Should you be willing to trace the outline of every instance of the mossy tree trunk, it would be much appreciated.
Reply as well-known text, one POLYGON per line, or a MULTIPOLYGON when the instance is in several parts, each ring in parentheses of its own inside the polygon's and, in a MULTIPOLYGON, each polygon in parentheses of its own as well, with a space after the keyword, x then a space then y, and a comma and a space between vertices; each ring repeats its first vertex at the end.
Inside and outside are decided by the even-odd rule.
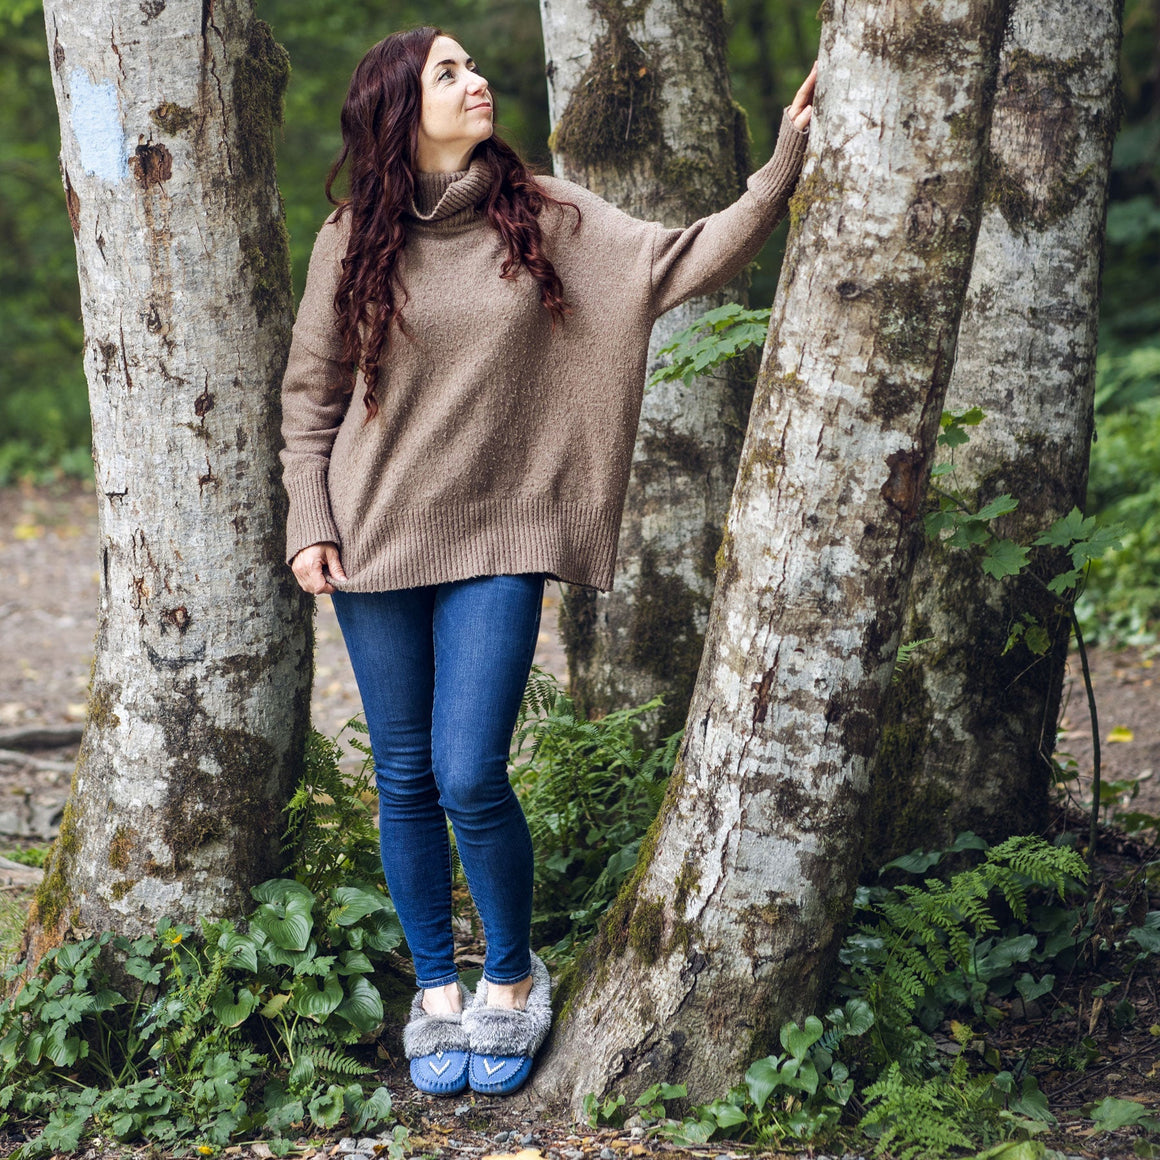
MULTIPOLYGON (((954 455, 953 485, 980 507, 1005 492, 1020 505, 996 530, 1026 544, 1056 519, 1084 502, 1092 423, 1101 252, 1111 151, 1117 120, 1120 0, 1014 0, 1002 53, 984 196, 985 203, 946 407, 959 411, 977 405, 987 416, 954 455)), ((870 855, 877 864, 918 845, 933 846, 968 828, 994 839, 1041 829, 1047 820, 1051 765, 1070 626, 1069 603, 1045 591, 1044 581, 1061 568, 1059 557, 1040 548, 1028 576, 1002 582, 989 579, 967 552, 931 543, 918 561, 905 621, 904 640, 929 639, 890 692, 874 778, 876 825, 870 855), (1026 615, 1046 631, 1037 656, 1021 643, 1002 655, 1009 633, 1026 615)))
MULTIPOLYGON (((741 194, 749 171, 748 138, 744 115, 732 100, 725 54, 724 10, 718 0, 541 0, 556 173, 586 186, 634 216, 680 226, 727 206, 741 194)), ((562 622, 572 692, 583 711, 596 716, 664 694, 667 704, 654 723, 659 733, 674 733, 684 720, 702 649, 723 525, 740 452, 755 365, 747 359, 686 386, 679 381, 661 384, 645 394, 619 542, 614 592, 572 588, 565 593, 562 622)), ((708 309, 745 298, 745 279, 713 295, 695 299, 666 314, 653 329, 650 366, 670 337, 708 309)))
POLYGON ((29 940, 35 952, 57 941, 70 926, 137 933, 166 915, 186 921, 244 911, 250 886, 278 869, 283 806, 299 769, 309 706, 310 632, 306 606, 280 559, 284 515, 277 463, 280 384, 292 318, 287 242, 274 170, 274 143, 289 62, 248 1, 44 0, 48 45, 62 131, 62 173, 78 258, 100 519, 100 606, 88 721, 60 837, 30 919, 29 940))
POLYGON ((981 162, 1005 6, 1002 0, 870 0, 825 5, 814 126, 730 512, 705 650, 677 769, 636 871, 573 975, 566 979, 553 1047, 534 1081, 537 1095, 578 1105, 586 1092, 638 1092, 653 1081, 685 1082, 693 1099, 716 1097, 738 1081, 749 1059, 776 1048, 779 1025, 810 1012, 823 995, 855 886, 869 804, 869 770, 920 530, 920 514, 978 224, 981 162))

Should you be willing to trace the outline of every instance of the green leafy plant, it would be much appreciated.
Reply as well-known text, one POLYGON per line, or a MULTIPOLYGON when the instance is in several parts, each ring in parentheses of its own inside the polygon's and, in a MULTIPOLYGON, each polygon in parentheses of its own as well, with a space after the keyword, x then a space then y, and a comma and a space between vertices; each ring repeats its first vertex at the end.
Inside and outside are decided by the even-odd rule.
POLYGON ((553 678, 539 671, 532 674, 514 735, 512 781, 523 803, 536 853, 533 940, 541 945, 555 943, 549 954, 557 961, 567 957, 595 926, 634 867, 643 835, 659 808, 680 741, 678 733, 651 750, 643 748, 637 739, 638 723, 661 704, 659 698, 637 708, 614 712, 595 722, 578 718, 573 704, 553 678))
MULTIPOLYGON (((373 1055, 363 1045, 383 1022, 383 1005, 377 979, 403 935, 392 905, 382 888, 367 793, 368 762, 350 783, 339 773, 340 746, 313 734, 305 776, 294 798, 288 835, 299 853, 295 879, 273 879, 252 889, 256 907, 241 926, 227 920, 204 923, 200 931, 163 920, 154 935, 130 940, 107 933, 48 952, 33 972, 23 963, 6 972, 9 995, 0 1005, 0 1122, 43 1123, 39 1134, 21 1149, 24 1156, 75 1150, 86 1136, 99 1133, 124 1142, 141 1139, 165 1146, 194 1142, 216 1150, 240 1134, 265 1133, 276 1152, 305 1125, 328 1130, 346 1116, 356 1133, 391 1120, 390 1093, 374 1081, 373 1055)), ((388 1151, 401 1157, 407 1130, 398 1128, 388 1151)))
POLYGON ((1047 929, 1042 935, 1025 930, 1031 890, 1048 890, 1060 899, 1078 890, 1087 877, 1087 867, 1073 849, 1053 846, 1036 836, 1016 836, 993 848, 972 834, 963 834, 947 852, 913 852, 886 865, 880 874, 896 871, 924 874, 946 854, 982 850, 985 860, 944 880, 926 876, 921 885, 859 887, 855 900, 855 928, 844 942, 839 958, 846 968, 842 986, 867 1000, 875 1018, 870 1040, 877 1063, 896 1062, 908 1073, 919 1074, 928 1067, 934 1052, 930 1032, 953 1006, 983 1015, 987 992, 1006 993, 1021 986, 1029 1001, 1037 982, 1023 977, 1022 965, 1031 961, 1043 937, 1047 959, 1059 953, 1068 944, 1052 937, 1059 930, 1047 929), (1009 919, 1001 919, 995 904, 1000 901, 1009 919))
POLYGON ((855 999, 828 1014, 829 1031, 817 1016, 808 1016, 802 1027, 792 1020, 779 1029, 783 1053, 756 1060, 746 1072, 744 1084, 733 1088, 726 1096, 695 1108, 682 1122, 665 1125, 662 1132, 677 1144, 694 1147, 714 1138, 728 1138, 779 1146, 789 1140, 816 1139, 824 1136, 836 1126, 855 1088, 846 1064, 834 1057, 841 1040, 866 1033, 874 1018, 865 1000, 855 999))
POLYGON ((372 754, 365 739, 368 727, 358 718, 351 718, 335 738, 328 738, 312 729, 307 738, 304 773, 287 806, 288 826, 283 840, 285 848, 294 852, 298 878, 313 892, 352 880, 381 881, 378 831, 374 820, 377 803, 372 754), (341 769, 344 741, 363 756, 361 767, 353 773, 341 769))
POLYGON ((660 349, 659 354, 671 356, 669 363, 656 370, 647 382, 649 387, 680 378, 688 387, 697 376, 707 373, 726 361, 763 344, 771 315, 770 309, 749 310, 736 303, 729 303, 704 314, 688 327, 676 333, 668 344, 660 349))

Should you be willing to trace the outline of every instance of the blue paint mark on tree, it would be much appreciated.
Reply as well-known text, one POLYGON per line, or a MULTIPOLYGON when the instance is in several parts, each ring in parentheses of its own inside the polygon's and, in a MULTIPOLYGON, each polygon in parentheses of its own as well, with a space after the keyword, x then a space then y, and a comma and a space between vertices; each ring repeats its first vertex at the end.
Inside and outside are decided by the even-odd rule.
POLYGON ((111 183, 116 183, 128 176, 128 149, 120 114, 116 89, 112 81, 106 80, 94 85, 83 68, 73 69, 70 78, 70 123, 79 147, 81 163, 87 173, 111 183))

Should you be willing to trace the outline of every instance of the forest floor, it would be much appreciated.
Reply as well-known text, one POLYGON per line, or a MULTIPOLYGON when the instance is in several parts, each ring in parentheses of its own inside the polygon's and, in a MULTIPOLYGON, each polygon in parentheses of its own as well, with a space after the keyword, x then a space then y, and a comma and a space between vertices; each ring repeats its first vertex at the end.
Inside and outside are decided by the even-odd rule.
MULTIPOLYGON (((98 599, 97 504, 90 486, 0 488, 0 833, 0 855, 45 843, 55 835, 85 714, 98 599), (37 740, 35 732, 57 731, 37 740)), ((1140 968, 1112 955, 1100 967, 1060 983, 1053 994, 1053 1018, 1026 1019, 1011 1012, 985 1040, 1005 1058, 1021 1052, 1032 1042, 1045 1064, 1037 1074, 1062 1124, 1043 1141, 1071 1157, 1133 1156, 1133 1131, 1099 1134, 1083 1109, 1108 1094, 1155 1106, 1160 1092, 1160 1019, 1155 956, 1140 968), (1121 998, 1131 1002, 1135 1015, 1126 1023, 1114 1013, 1121 998), (1101 983, 1116 984, 1110 995, 1096 995, 1101 983)), ((713 1143, 694 1150, 677 1148, 636 1128, 594 1130, 545 1118, 533 1086, 517 1099, 491 1100, 468 1096, 433 1102, 412 1092, 402 1060, 388 1056, 382 1063, 401 1118, 411 1129, 409 1148, 426 1155, 561 1160, 611 1160, 648 1154, 723 1157, 750 1154, 745 1146, 713 1143)), ((1090 660, 1099 709, 1104 781, 1123 783, 1118 810, 1160 815, 1160 669, 1144 651, 1094 648, 1090 660)), ((317 728, 333 735, 360 707, 331 603, 323 597, 318 607, 313 715, 317 728)), ((1116 907, 1160 907, 1155 875, 1145 880, 1142 867, 1159 856, 1157 850, 1110 830, 1104 835, 1100 865, 1108 915, 1116 907)), ((1055 825, 1083 831, 1082 802, 1092 760, 1092 735, 1078 663, 1073 662, 1067 686, 1059 747, 1076 766, 1072 808, 1061 805, 1055 825)), ((537 663, 563 679, 566 667, 555 629, 559 590, 548 588, 537 663)), ((339 1140, 302 1140, 302 1156, 385 1156, 385 1140, 339 1140)), ((11 906, 21 904, 35 875, 0 860, 0 889, 11 906)), ((262 1158, 270 1151, 261 1144, 225 1150, 227 1155, 262 1158)), ((116 1147, 88 1151, 87 1157, 149 1153, 116 1147)), ((0 1157, 18 1143, 0 1132, 0 1157)), ((851 1140, 852 1155, 872 1150, 869 1142, 851 1140)), ((820 1156, 806 1147, 786 1155, 820 1156)))

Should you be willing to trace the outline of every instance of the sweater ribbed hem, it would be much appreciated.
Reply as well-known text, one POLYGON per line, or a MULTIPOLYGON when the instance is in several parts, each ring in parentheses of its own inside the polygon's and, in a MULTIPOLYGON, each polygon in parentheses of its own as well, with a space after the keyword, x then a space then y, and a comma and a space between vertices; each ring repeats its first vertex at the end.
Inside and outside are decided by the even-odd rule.
POLYGON ((608 590, 612 586, 620 516, 620 507, 612 510, 574 502, 558 502, 536 497, 513 497, 452 506, 435 506, 391 515, 379 528, 353 530, 345 540, 343 563, 348 579, 335 587, 354 592, 384 591, 443 583, 478 576, 543 572, 567 582, 608 590))
POLYGON ((748 178, 747 186, 751 193, 763 200, 774 201, 788 197, 796 183, 808 141, 808 132, 798 131, 787 110, 784 112, 775 149, 769 161, 748 178))
POLYGON ((341 539, 332 513, 327 486, 326 472, 302 474, 284 481, 289 498, 289 507, 287 525, 286 559, 288 564, 303 547, 328 541, 341 545, 341 539))

